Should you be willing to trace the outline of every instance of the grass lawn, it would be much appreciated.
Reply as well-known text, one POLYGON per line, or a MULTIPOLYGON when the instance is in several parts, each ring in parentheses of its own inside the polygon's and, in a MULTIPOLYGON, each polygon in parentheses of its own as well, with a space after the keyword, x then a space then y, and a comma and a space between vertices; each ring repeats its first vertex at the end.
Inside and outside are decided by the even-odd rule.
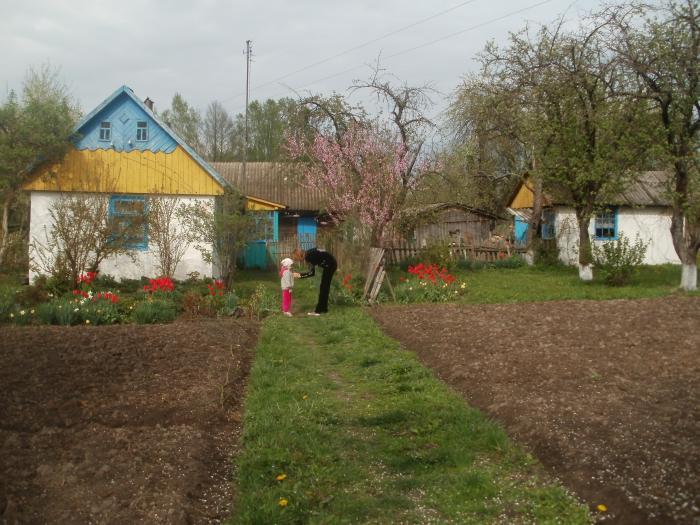
POLYGON ((685 293, 679 291, 681 267, 672 265, 641 267, 634 283, 626 286, 614 287, 607 285, 599 279, 589 282, 584 282, 579 279, 577 269, 573 267, 558 266, 546 267, 525 267, 506 269, 457 270, 454 274, 459 280, 467 280, 468 292, 461 297, 461 302, 473 304, 486 303, 508 303, 528 301, 570 300, 591 299, 596 300, 648 298, 665 296, 677 293, 685 293))
MULTIPOLYGON (((243 449, 238 459, 237 496, 233 523, 524 523, 589 523, 587 510, 554 484, 544 480, 535 461, 512 444, 502 429, 468 406, 399 345, 385 336, 361 308, 336 308, 323 318, 273 316, 265 321, 249 383, 245 409, 243 449)), ((298 281, 294 292, 303 312, 312 307, 315 296, 314 280, 298 281)))

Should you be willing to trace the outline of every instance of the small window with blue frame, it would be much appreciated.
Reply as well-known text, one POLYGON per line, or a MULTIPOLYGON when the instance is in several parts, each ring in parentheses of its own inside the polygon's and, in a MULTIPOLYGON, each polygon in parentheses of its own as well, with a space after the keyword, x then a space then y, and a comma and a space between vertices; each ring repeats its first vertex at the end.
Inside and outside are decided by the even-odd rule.
POLYGON ((547 208, 542 211, 541 224, 541 238, 544 240, 554 239, 556 235, 555 228, 555 215, 554 210, 550 208, 547 208))
POLYGON ((148 121, 137 121, 137 130, 136 141, 148 141, 148 121))
POLYGON ((103 121, 100 123, 99 134, 99 141, 111 141, 111 123, 108 121, 103 121))
POLYGON ((148 226, 147 222, 148 204, 145 196, 129 195, 114 195, 110 197, 109 208, 109 216, 115 220, 115 230, 113 238, 122 240, 127 248, 143 251, 148 248, 148 226))
POLYGON ((595 240, 617 240, 617 221, 618 211, 616 207, 609 207, 595 214, 595 240))

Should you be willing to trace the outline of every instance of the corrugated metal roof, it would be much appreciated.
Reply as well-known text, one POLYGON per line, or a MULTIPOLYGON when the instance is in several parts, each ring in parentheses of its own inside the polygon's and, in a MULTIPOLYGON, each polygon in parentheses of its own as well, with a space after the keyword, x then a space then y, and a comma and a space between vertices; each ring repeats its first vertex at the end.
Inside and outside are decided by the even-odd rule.
POLYGON ((283 204, 290 210, 296 210, 319 211, 324 209, 326 200, 324 192, 303 186, 303 178, 301 174, 299 165, 288 163, 262 162, 246 162, 246 175, 243 177, 243 162, 212 162, 211 164, 220 175, 237 190, 243 194, 273 202, 283 204))

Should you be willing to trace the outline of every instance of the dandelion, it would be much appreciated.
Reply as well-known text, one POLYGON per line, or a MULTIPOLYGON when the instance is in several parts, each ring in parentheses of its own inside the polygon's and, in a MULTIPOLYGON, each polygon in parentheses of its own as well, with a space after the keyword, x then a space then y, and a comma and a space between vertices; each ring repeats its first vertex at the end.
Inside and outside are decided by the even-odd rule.
POLYGON ((278 474, 275 479, 278 481, 282 481, 287 478, 286 474, 282 473, 278 474))
POLYGON ((10 319, 14 318, 14 314, 12 313, 11 312, 9 317, 12 318, 10 319))
POLYGON ((85 324, 90 324, 90 320, 88 319, 86 319, 85 322, 85 324))
POLYGON ((278 503, 280 507, 285 507, 289 504, 288 499, 284 498, 280 498, 278 503))
POLYGON ((607 506, 604 504, 601 504, 597 505, 597 510, 601 512, 606 512, 607 510, 607 506))
POLYGON ((26 310, 22 310, 19 312, 20 316, 24 316, 26 312, 24 311, 26 310))
POLYGON ((304 395, 303 398, 303 400, 307 400, 308 399, 308 395, 304 395))
POLYGON ((30 312, 31 315, 34 315, 35 311, 34 309, 31 309, 30 312))

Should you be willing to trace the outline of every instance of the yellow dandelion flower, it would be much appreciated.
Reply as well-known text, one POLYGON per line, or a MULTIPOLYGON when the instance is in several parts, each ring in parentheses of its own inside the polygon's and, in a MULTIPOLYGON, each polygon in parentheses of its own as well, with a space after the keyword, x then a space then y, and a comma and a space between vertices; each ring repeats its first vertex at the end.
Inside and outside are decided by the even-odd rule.
POLYGON ((597 505, 597 510, 601 512, 606 512, 607 510, 607 506, 604 504, 601 504, 597 505))
POLYGON ((34 308, 33 310, 32 308, 30 311, 30 315, 31 314, 33 315, 35 312, 34 308))
POLYGON ((90 324, 90 320, 88 319, 86 319, 85 322, 85 324, 90 324))
POLYGON ((278 474, 275 479, 278 481, 282 481, 287 478, 286 474, 282 473, 278 474))
POLYGON ((284 498, 280 498, 278 504, 281 507, 285 507, 289 504, 288 499, 284 498))
POLYGON ((308 399, 308 395, 304 395, 303 398, 303 400, 307 400, 308 399))

